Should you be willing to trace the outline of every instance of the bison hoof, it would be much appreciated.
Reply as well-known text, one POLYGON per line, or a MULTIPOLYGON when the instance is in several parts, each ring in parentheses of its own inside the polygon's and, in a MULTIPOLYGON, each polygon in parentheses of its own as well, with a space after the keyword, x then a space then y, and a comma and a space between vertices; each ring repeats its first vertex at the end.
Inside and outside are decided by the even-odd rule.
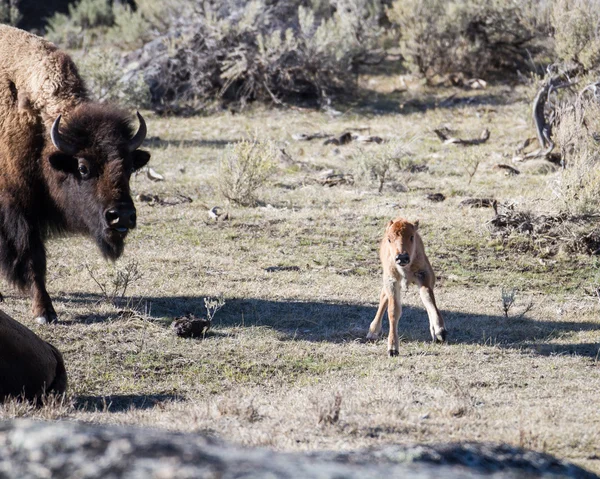
POLYGON ((46 314, 35 318, 36 323, 40 325, 44 325, 53 323, 57 322, 57 315, 55 314, 49 313, 51 314, 46 314))
POLYGON ((390 357, 392 357, 399 356, 399 352, 396 350, 388 350, 388 353, 390 357))

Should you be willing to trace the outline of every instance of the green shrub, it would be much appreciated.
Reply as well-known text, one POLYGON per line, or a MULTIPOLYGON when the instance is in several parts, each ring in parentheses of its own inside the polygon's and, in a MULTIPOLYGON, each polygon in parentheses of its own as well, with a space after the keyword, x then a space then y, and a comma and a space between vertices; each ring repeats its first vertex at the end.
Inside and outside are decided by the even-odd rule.
POLYGON ((77 60, 78 68, 92 97, 101 102, 111 102, 134 108, 143 108, 149 105, 150 96, 148 87, 140 75, 127 75, 119 65, 119 54, 106 50, 92 52, 77 60))
POLYGON ((531 42, 548 27, 530 19, 535 10, 532 4, 537 2, 516 2, 509 0, 491 0, 484 2, 476 0, 397 0, 386 11, 391 22, 398 27, 401 39, 400 44, 403 55, 416 71, 429 79, 435 76, 457 73, 480 77, 495 73, 527 68, 531 53, 535 53, 535 45, 531 42))
POLYGON ((298 1, 282 2, 250 1, 240 8, 234 0, 230 0, 215 6, 205 3, 194 16, 170 35, 171 52, 151 66, 153 100, 169 109, 178 109, 184 103, 193 108, 201 108, 217 99, 244 103, 255 100, 282 102, 308 100, 320 102, 336 93, 351 91, 356 82, 355 69, 378 45, 379 21, 381 9, 379 0, 339 0, 335 10, 323 8, 328 2, 313 2, 317 7, 297 6, 298 1))
POLYGON ((579 63, 587 70, 598 67, 600 59, 600 32, 598 28, 600 21, 600 9, 597 0, 555 0, 552 11, 552 24, 555 30, 555 35, 556 54, 560 60, 579 63))
POLYGON ((598 213, 600 209, 600 144, 598 140, 600 133, 600 106, 594 98, 590 99, 585 96, 567 103, 559 110, 558 121, 553 137, 559 147, 565 167, 562 171, 556 185, 555 192, 560 202, 561 208, 565 211, 576 214, 598 213))
POLYGON ((15 26, 21 21, 22 17, 20 12, 19 7, 20 0, 0 0, 0 23, 15 26))
POLYGON ((80 48, 90 43, 95 35, 95 32, 91 32, 91 35, 85 35, 97 27, 111 27, 114 23, 114 16, 112 7, 108 0, 80 0, 78 3, 69 5, 69 14, 56 13, 55 15, 48 19, 47 26, 46 36, 50 41, 68 48, 80 48))
POLYGON ((257 201, 257 192, 275 172, 278 150, 272 142, 253 139, 231 144, 226 148, 221 159, 219 167, 218 186, 221 193, 226 199, 236 204, 247 206, 255 205, 257 201))

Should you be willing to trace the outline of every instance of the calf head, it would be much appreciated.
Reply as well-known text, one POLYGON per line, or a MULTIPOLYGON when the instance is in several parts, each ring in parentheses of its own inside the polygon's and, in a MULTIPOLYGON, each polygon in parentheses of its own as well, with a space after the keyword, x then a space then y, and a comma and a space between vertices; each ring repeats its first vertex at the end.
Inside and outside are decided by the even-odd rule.
POLYGON ((418 221, 411 223, 403 219, 390 220, 386 230, 385 236, 392 257, 396 265, 400 267, 404 267, 410 264, 414 257, 416 250, 416 242, 415 237, 418 227, 418 221))
POLYGON ((104 256, 114 260, 120 256, 124 247, 124 240, 130 230, 136 227, 136 212, 130 192, 129 182, 132 173, 146 165, 150 158, 149 152, 138 150, 146 135, 146 126, 143 118, 138 112, 139 128, 135 134, 127 114, 116 108, 95 104, 83 104, 74 110, 63 123, 60 116, 55 120, 51 130, 51 138, 55 149, 47 157, 52 173, 58 179, 50 185, 51 193, 56 199, 63 214, 67 230, 92 234, 104 256))

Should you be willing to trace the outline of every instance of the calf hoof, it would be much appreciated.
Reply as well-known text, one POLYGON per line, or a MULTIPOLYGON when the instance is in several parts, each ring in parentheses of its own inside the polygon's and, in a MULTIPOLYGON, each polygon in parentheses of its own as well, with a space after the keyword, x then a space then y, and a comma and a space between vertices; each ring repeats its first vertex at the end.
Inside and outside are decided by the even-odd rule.
POLYGON ((433 341, 435 343, 442 343, 446 342, 447 334, 447 330, 443 329, 434 334, 433 341))
POLYGON ((54 313, 49 313, 42 315, 35 318, 36 323, 40 325, 52 324, 53 323, 57 322, 57 315, 54 313))
POLYGON ((369 331, 366 337, 367 340, 376 340, 380 338, 381 334, 380 332, 378 333, 374 333, 370 331, 369 331))
POLYGON ((392 357, 399 356, 399 352, 396 350, 388 350, 388 353, 390 357, 392 357))

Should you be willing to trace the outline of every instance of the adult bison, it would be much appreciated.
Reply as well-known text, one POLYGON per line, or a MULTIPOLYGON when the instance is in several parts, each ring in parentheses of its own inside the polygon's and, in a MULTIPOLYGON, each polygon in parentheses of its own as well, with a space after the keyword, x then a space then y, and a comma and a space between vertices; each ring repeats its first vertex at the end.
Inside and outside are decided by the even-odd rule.
POLYGON ((29 400, 39 399, 44 393, 52 392, 60 394, 66 392, 67 382, 67 376, 62 357, 59 351, 51 345, 40 338, 30 330, 4 313, 0 310, 0 403, 8 397, 23 397, 29 400))
POLYGON ((137 114, 140 125, 135 135, 128 116, 123 110, 90 101, 84 85, 71 58, 52 44, 39 37, 18 29, 2 25, 0 29, 0 270, 9 281, 23 290, 29 289, 32 297, 32 313, 40 324, 56 321, 56 314, 45 286, 46 262, 44 242, 50 234, 78 233, 92 236, 105 257, 114 260, 121 255, 128 231, 136 226, 136 211, 130 194, 129 181, 131 174, 149 161, 150 153, 138 149, 146 136, 146 126, 141 114, 137 114))

